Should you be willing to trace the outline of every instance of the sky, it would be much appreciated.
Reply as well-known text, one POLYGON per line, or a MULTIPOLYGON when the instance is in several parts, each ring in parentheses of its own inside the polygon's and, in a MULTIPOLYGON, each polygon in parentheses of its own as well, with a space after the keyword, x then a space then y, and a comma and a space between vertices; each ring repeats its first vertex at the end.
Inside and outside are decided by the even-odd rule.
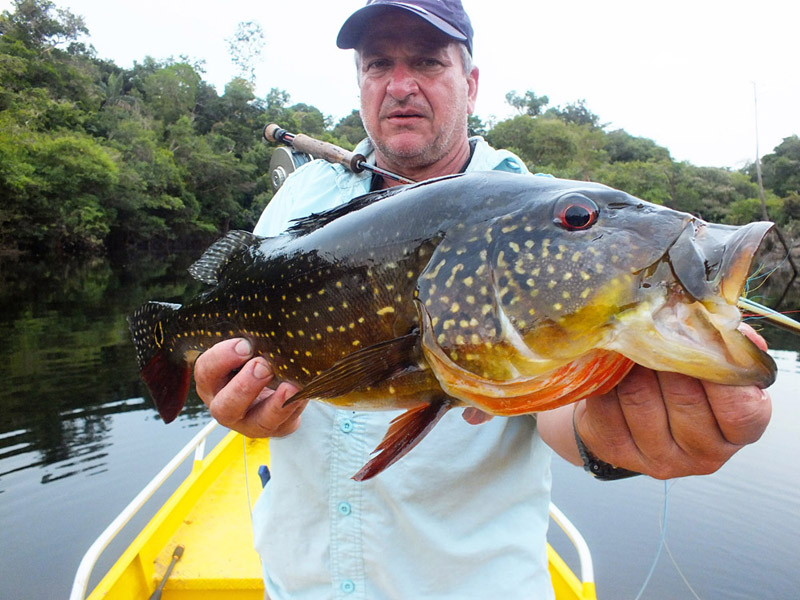
MULTIPOLYGON (((531 91, 550 98, 550 107, 583 100, 609 131, 620 128, 669 148, 674 159, 704 166, 739 168, 755 160, 757 141, 761 157, 770 152, 787 136, 800 134, 800 58, 797 42, 800 3, 783 0, 740 1, 736 0, 560 1, 512 0, 503 3, 480 0, 462 0, 475 28, 474 59, 480 70, 477 115, 489 124, 518 114, 505 101, 506 93, 531 91)), ((340 26, 365 0, 157 0, 54 0, 56 5, 83 16, 98 56, 127 69, 147 56, 160 60, 183 55, 206 64, 203 78, 223 94, 225 84, 238 74, 229 54, 228 42, 241 21, 259 22, 265 34, 265 44, 256 72, 256 95, 263 98, 272 87, 287 91, 292 101, 313 105, 336 120, 350 113, 359 103, 352 52, 336 49, 335 40, 340 26)), ((0 0, 2 10, 11 7, 9 0, 0 0)))

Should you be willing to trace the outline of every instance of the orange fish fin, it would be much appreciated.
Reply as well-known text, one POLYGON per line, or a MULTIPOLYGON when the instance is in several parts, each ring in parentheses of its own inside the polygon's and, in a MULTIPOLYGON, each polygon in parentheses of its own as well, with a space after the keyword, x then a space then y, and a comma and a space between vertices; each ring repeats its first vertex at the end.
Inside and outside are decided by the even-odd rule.
POLYGON ((456 402, 450 397, 440 397, 429 403, 408 410, 395 418, 385 436, 374 452, 375 456, 352 477, 357 481, 365 481, 377 475, 401 458, 420 442, 440 419, 456 402))
POLYGON ((414 332, 388 341, 376 344, 349 354, 316 377, 299 392, 286 401, 285 406, 303 399, 328 399, 340 397, 354 391, 375 385, 414 365, 417 352, 418 333, 414 332))

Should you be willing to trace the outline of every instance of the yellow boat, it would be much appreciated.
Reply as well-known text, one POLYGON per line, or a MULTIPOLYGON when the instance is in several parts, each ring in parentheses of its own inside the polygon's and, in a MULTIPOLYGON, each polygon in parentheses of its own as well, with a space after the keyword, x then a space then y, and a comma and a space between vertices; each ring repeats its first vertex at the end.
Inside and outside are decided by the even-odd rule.
MULTIPOLYGON (((167 501, 157 512, 89 595, 89 600, 109 599, 120 600, 159 598, 166 600, 263 600, 264 591, 259 558, 253 547, 250 517, 251 507, 262 487, 257 467, 269 463, 268 439, 245 439, 239 434, 231 431, 204 457, 205 443, 217 423, 211 422, 190 441, 137 496, 93 544, 82 559, 73 584, 70 600, 84 600, 94 565, 109 543, 178 467, 194 454, 191 472, 167 501)), ((580 580, 548 543, 549 567, 557 600, 596 600, 591 557, 588 547, 579 532, 555 506, 551 505, 550 517, 565 532, 576 548, 580 562, 580 580)))

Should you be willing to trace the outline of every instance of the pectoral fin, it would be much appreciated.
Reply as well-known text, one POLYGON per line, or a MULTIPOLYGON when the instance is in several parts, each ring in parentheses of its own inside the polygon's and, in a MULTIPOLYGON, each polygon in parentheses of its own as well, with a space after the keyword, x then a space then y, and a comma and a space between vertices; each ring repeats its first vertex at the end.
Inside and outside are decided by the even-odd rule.
POLYGON ((448 410, 458 402, 453 399, 443 395, 429 403, 411 409, 403 413, 394 419, 384 438, 374 452, 375 456, 352 477, 357 481, 365 481, 377 475, 401 458, 420 442, 448 410))
POLYGON ((330 399, 339 397, 358 390, 377 385, 410 366, 414 363, 418 350, 416 350, 419 337, 417 331, 409 334, 356 351, 346 356, 316 377, 299 392, 286 401, 285 406, 302 399, 330 399))

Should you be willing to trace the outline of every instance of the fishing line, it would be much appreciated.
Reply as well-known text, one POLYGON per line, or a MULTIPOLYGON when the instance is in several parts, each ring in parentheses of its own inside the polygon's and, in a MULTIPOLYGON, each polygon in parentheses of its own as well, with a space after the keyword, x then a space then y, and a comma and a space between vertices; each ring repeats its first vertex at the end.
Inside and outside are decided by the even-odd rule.
POLYGON ((790 255, 787 253, 781 261, 773 268, 763 273, 760 272, 765 268, 763 264, 759 266, 751 276, 746 280, 745 289, 745 297, 749 293, 756 291, 765 283, 767 279, 783 266, 788 260, 790 255), (762 280, 755 288, 751 290, 750 287, 751 282, 755 281, 760 279, 762 280))
POLYGON ((662 550, 666 549, 668 555, 672 563, 685 585, 696 600, 702 600, 693 588, 677 563, 666 540, 666 532, 668 519, 669 497, 669 490, 676 482, 671 482, 664 480, 664 496, 663 515, 660 523, 661 535, 659 546, 655 557, 648 574, 635 600, 639 600, 647 587, 660 557, 662 550))
POLYGON ((653 574, 661 554, 666 542, 666 529, 668 517, 668 493, 669 491, 667 479, 664 482, 664 493, 663 516, 661 524, 661 536, 657 552, 650 569, 639 591, 634 600, 639 600, 647 587, 653 574))
POLYGON ((251 494, 250 490, 248 473, 247 460, 247 455, 246 436, 242 435, 243 451, 243 458, 244 472, 245 484, 248 506, 248 512, 251 524, 251 529, 253 524, 251 494))

